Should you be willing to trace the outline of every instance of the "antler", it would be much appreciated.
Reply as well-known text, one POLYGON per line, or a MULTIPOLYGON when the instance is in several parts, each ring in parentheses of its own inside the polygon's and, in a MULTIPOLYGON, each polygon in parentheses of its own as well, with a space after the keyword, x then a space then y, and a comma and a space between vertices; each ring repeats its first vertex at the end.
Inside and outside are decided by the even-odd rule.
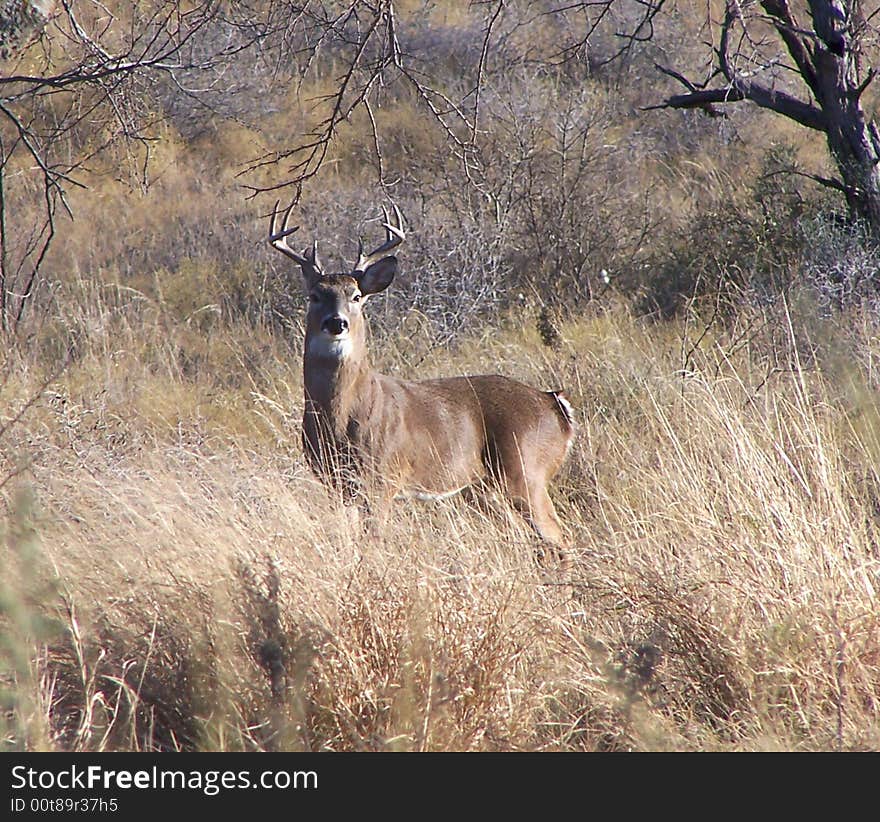
POLYGON ((363 272, 371 265, 389 255, 389 252, 405 240, 405 234, 403 228, 403 218, 397 206, 393 205, 395 220, 395 225, 391 224, 387 209, 383 205, 384 220, 383 225, 386 230, 386 241, 380 246, 368 254, 364 253, 362 240, 358 240, 358 260, 353 271, 363 272))
POLYGON ((275 203, 270 226, 269 241, 274 248, 292 259, 300 265, 306 278, 317 279, 324 275, 318 258, 317 247, 317 240, 314 241, 310 253, 306 252, 300 253, 294 250, 288 243, 286 238, 298 231, 299 226, 288 228, 288 221, 293 205, 288 206, 283 215, 281 228, 276 231, 279 201, 275 203))

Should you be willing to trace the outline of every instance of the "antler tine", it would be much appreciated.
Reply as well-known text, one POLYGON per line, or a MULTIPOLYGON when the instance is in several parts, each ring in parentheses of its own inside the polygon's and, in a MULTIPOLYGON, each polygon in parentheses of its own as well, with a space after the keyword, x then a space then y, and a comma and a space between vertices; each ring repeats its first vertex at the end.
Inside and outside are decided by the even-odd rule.
POLYGON ((386 241, 373 251, 365 255, 362 240, 358 239, 358 260, 354 270, 363 272, 370 265, 389 255, 390 251, 402 243, 405 239, 405 233, 403 229, 403 217, 396 204, 392 204, 394 212, 395 224, 392 224, 387 208, 383 205, 384 221, 382 225, 386 230, 386 241))
POLYGON ((313 242, 311 256, 298 252, 288 244, 287 238, 299 230, 299 225, 288 229, 288 222, 293 206, 292 202, 283 213, 280 230, 276 230, 279 201, 274 204, 270 226, 269 241, 274 248, 299 264, 307 276, 321 276, 321 268, 317 255, 317 241, 313 242))

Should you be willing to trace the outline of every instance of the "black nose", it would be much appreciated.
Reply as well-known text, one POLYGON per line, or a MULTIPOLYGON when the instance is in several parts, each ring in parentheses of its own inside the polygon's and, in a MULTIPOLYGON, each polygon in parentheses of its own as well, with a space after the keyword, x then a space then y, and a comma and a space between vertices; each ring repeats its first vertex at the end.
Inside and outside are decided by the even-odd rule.
POLYGON ((334 335, 340 335, 348 330, 349 325, 348 320, 341 316, 336 315, 326 318, 322 324, 322 329, 334 335))

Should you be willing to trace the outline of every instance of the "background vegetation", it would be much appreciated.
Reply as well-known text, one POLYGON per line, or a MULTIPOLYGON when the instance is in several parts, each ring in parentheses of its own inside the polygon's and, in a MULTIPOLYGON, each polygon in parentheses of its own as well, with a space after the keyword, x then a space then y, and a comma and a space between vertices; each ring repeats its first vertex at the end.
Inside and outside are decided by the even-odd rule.
MULTIPOLYGON (((431 93, 399 72, 320 141, 350 63, 352 18, 316 47, 314 37, 334 4, 307 4, 314 17, 284 16, 285 3, 207 4, 175 71, 145 66, 115 86, 104 79, 29 93, 17 76, 49 75, 94 57, 62 50, 68 18, 51 18, 41 36, 19 36, 0 67, 8 116, 2 121, 4 322, 0 403, 0 731, 6 748, 82 750, 640 750, 875 749, 880 747, 880 527, 877 275, 880 255, 870 230, 848 220, 844 201, 803 174, 831 174, 822 138, 768 112, 732 107, 723 118, 692 110, 645 111, 676 86, 653 65, 673 53, 679 69, 701 70, 702 17, 688 1, 672 5, 619 60, 615 26, 640 9, 624 6, 577 51, 577 20, 534 3, 462 4, 394 2, 394 21, 412 78, 431 78, 431 93), (485 509, 461 500, 401 506, 383 534, 352 533, 345 511, 307 471, 299 445, 302 315, 299 274, 267 245, 268 215, 277 197, 295 197, 303 242, 319 237, 324 258, 352 261, 357 237, 376 238, 382 203, 397 202, 409 221, 398 282, 371 306, 373 358, 379 369, 410 378, 497 371, 546 388, 566 388, 581 431, 553 494, 574 543, 567 571, 538 566, 532 537, 500 505, 485 509), (440 104, 463 100, 459 120, 440 104), (43 142, 23 143, 17 122, 43 142), (571 40, 571 59, 549 60, 571 40)), ((81 18, 131 50, 130 4, 80 5, 81 18)), ((136 4, 154 22, 168 4, 136 4)))

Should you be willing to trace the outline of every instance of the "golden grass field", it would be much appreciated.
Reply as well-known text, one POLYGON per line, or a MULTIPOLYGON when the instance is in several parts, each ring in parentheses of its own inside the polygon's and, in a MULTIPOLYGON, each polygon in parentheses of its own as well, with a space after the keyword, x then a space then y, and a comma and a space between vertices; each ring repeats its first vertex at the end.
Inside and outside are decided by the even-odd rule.
MULTIPOLYGON (((298 442, 299 356, 266 338, 259 367, 235 390, 146 367, 135 354, 146 341, 117 322, 113 353, 92 352, 51 382, 3 442, 5 486, 2 601, 6 660, 12 662, 5 741, 35 749, 536 750, 729 750, 877 748, 880 675, 876 463, 880 414, 862 361, 801 362, 805 331, 784 311, 744 343, 733 334, 698 337, 686 324, 637 322, 622 303, 562 325, 560 350, 546 348, 526 313, 423 362, 417 376, 500 371, 544 387, 565 386, 578 413, 579 439, 552 493, 574 542, 567 570, 539 565, 528 529, 497 505, 399 503, 385 531, 364 538, 304 466, 298 442)), ((4 408, 13 410, 38 392, 40 379, 19 365, 4 386, 4 408)), ((409 373, 391 348, 376 353, 386 371, 409 373)))
MULTIPOLYGON (((338 42, 298 77, 290 52, 242 53, 210 83, 243 82, 233 105, 212 114, 147 99, 149 76, 132 93, 145 140, 127 142, 99 112, 56 150, 87 156, 67 193, 73 219, 57 210, 57 230, 23 320, 0 347, 0 748, 15 750, 651 751, 870 750, 880 749, 880 385, 876 247, 864 249, 804 178, 781 175, 781 167, 831 174, 823 140, 769 114, 731 106, 729 118, 644 110, 675 86, 653 68, 658 58, 703 77, 704 14, 723 5, 684 2, 658 21, 654 40, 622 68, 536 65, 535 56, 556 46, 563 24, 522 4, 486 65, 480 118, 465 156, 400 79, 375 87, 375 140, 364 108, 341 122, 319 174, 307 184, 296 214, 304 244, 318 236, 329 259, 352 253, 357 235, 378 239, 377 213, 388 199, 402 205, 408 225, 399 278, 366 312, 374 317, 373 362, 380 370, 410 379, 499 372, 545 389, 564 389, 575 409, 579 435, 550 493, 573 542, 566 567, 536 561, 540 546, 521 519, 493 500, 398 503, 387 525, 364 533, 307 469, 300 446, 302 313, 300 275, 265 243, 272 201, 291 189, 249 199, 243 185, 273 185, 290 172, 281 162, 243 171, 271 153, 304 143, 327 112, 345 51, 338 42)), ((467 59, 480 60, 487 5, 408 2, 396 3, 402 35, 442 93, 469 100, 467 59)), ((29 156, 19 151, 4 167, 9 261, 23 260, 43 206, 41 183, 29 156)), ((33 122, 51 122, 74 104, 53 91, 33 122)), ((52 55, 35 46, 20 59, 29 72, 52 55)), ((122 24, 133 7, 109 3, 122 24)))

